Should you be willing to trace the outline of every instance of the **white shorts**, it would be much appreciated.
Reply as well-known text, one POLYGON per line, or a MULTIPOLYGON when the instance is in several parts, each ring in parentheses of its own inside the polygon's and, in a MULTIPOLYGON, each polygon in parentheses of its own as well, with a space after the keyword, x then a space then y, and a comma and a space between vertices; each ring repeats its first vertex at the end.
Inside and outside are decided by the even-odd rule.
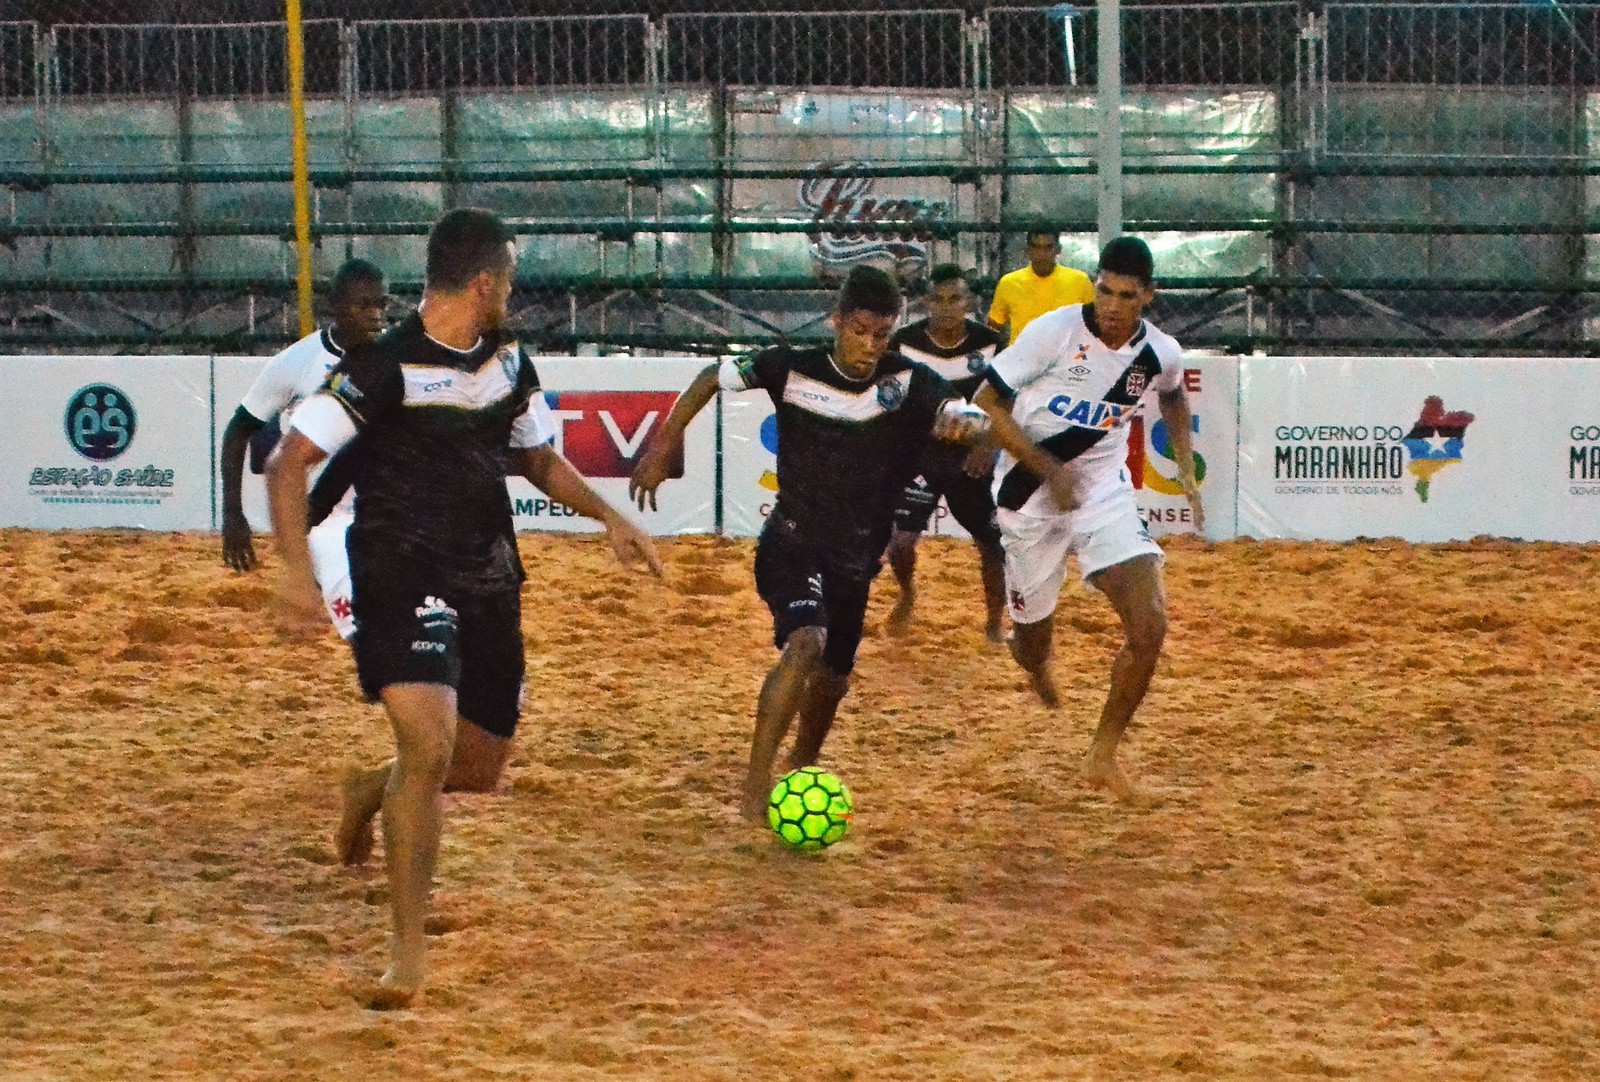
POLYGON ((346 539, 353 517, 347 512, 336 510, 309 532, 307 537, 315 576, 322 591, 329 618, 341 637, 348 640, 355 632, 351 598, 352 590, 346 539))
POLYGON ((1109 499, 1067 514, 1039 518, 1001 509, 997 515, 1002 537, 1009 612, 1014 624, 1035 624, 1053 614, 1065 576, 1067 556, 1075 554, 1084 581, 1102 570, 1144 555, 1163 556, 1162 550, 1151 538, 1131 492, 1119 492, 1109 499))

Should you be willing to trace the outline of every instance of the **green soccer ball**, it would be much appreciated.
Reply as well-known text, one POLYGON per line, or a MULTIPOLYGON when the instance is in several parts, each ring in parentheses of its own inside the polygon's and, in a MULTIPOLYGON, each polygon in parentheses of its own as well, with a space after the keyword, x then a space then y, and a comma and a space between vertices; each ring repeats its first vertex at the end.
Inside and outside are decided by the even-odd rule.
POLYGON ((767 814, 769 824, 779 839, 790 848, 801 851, 817 851, 840 841, 849 831, 853 805, 849 789, 835 776, 815 767, 804 767, 791 772, 778 781, 770 793, 767 814))

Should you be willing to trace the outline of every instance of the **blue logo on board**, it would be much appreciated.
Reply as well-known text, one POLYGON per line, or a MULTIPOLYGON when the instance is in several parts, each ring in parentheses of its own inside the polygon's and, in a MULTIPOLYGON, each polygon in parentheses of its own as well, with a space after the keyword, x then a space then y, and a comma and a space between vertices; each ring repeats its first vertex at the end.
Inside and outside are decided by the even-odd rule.
POLYGON ((126 393, 109 384, 92 384, 80 388, 69 401, 65 416, 65 429, 68 441, 77 452, 90 460, 105 461, 118 457, 130 446, 136 430, 134 409, 126 393))

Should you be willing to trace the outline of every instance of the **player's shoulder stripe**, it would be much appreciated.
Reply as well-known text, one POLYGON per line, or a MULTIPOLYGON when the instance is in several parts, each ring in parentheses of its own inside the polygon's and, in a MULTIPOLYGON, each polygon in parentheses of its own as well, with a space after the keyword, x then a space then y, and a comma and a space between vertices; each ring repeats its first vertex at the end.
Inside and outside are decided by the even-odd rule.
POLYGON ((907 397, 917 366, 906 363, 896 369, 886 372, 882 370, 873 382, 861 388, 843 387, 816 379, 806 373, 792 371, 783 391, 783 400, 785 404, 811 414, 832 420, 853 423, 868 422, 896 410, 907 397))
POLYGON ((1146 320, 1142 327, 1145 342, 1154 352, 1163 370, 1182 363, 1182 349, 1179 343, 1174 337, 1151 324, 1146 320))

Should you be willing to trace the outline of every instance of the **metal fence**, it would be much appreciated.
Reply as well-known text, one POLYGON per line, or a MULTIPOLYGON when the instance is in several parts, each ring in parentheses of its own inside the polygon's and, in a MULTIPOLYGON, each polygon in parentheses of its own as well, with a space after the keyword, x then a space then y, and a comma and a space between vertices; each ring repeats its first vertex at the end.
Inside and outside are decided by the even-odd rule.
MULTIPOLYGON (((512 16, 519 4, 466 0, 432 18, 313 18, 304 31, 319 270, 359 253, 390 267, 402 293, 415 291, 423 232, 441 209, 470 202, 500 209, 523 231, 522 318, 561 345, 709 350, 816 332, 831 277, 851 259, 870 258, 912 275, 930 260, 957 258, 985 284, 1020 261, 1019 231, 1041 218, 1061 227, 1073 262, 1093 264, 1096 215, 1099 37, 1094 6, 512 16)), ((1166 281, 1161 318, 1193 345, 1245 349, 1600 353, 1600 4, 1263 2, 1122 5, 1123 224, 1153 241, 1166 281)), ((0 22, 0 283, 0 341, 12 349, 275 343, 290 332, 280 307, 292 279, 284 26, 261 4, 237 7, 262 21, 197 24, 0 22)))

